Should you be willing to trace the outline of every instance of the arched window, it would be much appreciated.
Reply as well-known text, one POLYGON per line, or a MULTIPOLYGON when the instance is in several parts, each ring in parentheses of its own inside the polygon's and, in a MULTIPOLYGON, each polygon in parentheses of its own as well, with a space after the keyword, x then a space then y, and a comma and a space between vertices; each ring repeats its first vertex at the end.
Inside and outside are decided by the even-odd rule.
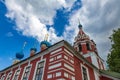
POLYGON ((91 50, 91 47, 89 43, 87 42, 86 44, 87 50, 91 50))
POLYGON ((79 47, 79 51, 82 51, 82 47, 80 43, 78 46, 79 47))

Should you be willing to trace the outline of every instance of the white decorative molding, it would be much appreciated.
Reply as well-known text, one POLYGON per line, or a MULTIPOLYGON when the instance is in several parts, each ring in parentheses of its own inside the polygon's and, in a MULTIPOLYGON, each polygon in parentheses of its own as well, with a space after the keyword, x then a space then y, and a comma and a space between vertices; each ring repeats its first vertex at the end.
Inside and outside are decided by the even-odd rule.
POLYGON ((64 63, 64 66, 68 69, 74 72, 75 71, 73 67, 68 65, 69 64, 64 63))
POLYGON ((51 73, 61 70, 63 70, 73 75, 76 75, 74 73, 69 70, 68 70, 64 68, 60 68, 58 69, 52 70, 47 72, 47 73, 51 73))
POLYGON ((73 54, 66 49, 64 48, 65 53, 66 52, 73 57, 73 54))
POLYGON ((54 58, 50 58, 49 60, 50 62, 54 61, 54 58))
POLYGON ((61 63, 56 63, 58 64, 54 64, 48 67, 50 68, 47 69, 53 69, 61 66, 63 64, 61 63))
POLYGON ((60 48, 50 53, 52 55, 62 50, 62 48, 60 48))

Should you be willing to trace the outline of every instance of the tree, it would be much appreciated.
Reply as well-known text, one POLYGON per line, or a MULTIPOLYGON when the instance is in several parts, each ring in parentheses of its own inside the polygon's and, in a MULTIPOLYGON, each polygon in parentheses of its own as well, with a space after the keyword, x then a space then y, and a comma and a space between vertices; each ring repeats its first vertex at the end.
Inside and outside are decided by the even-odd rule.
POLYGON ((110 52, 107 57, 107 61, 109 68, 110 72, 111 71, 119 72, 120 74, 120 28, 116 29, 118 30, 113 30, 113 34, 109 37, 111 41, 112 45, 111 43, 111 47, 112 47, 110 52))

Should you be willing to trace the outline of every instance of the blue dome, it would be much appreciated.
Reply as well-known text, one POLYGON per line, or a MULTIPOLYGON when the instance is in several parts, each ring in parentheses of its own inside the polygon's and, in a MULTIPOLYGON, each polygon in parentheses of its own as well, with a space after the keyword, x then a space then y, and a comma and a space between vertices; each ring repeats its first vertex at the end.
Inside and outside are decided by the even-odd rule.
POLYGON ((51 45, 48 41, 43 41, 42 40, 41 45, 44 44, 48 47, 52 46, 51 45))
POLYGON ((79 23, 78 28, 81 29, 82 27, 81 23, 80 25, 79 23))
POLYGON ((35 48, 31 48, 30 51, 34 50, 36 53, 37 49, 35 48))
POLYGON ((17 52, 16 54, 16 58, 21 59, 25 56, 24 55, 23 52, 17 52))

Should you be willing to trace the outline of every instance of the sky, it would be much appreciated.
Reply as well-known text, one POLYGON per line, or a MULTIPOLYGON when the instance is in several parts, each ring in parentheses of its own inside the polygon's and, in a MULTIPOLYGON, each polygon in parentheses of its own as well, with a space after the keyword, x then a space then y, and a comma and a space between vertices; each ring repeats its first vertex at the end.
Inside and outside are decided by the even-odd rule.
POLYGON ((1 70, 11 65, 12 65, 13 60, 15 60, 15 54, 21 50, 23 46, 24 42, 26 42, 26 46, 24 48, 24 55, 25 55, 23 59, 29 57, 30 49, 30 48, 34 46, 37 48, 37 52, 41 51, 40 50, 40 42, 44 40, 44 35, 49 34, 48 42, 49 40, 51 44, 53 44, 63 39, 67 41, 72 45, 74 41, 74 37, 77 35, 78 31, 78 18, 83 26, 83 29, 86 34, 90 36, 90 39, 93 39, 97 45, 98 52, 101 57, 106 61, 107 57, 107 55, 109 52, 111 47, 111 43, 108 37, 112 34, 112 30, 115 29, 120 28, 120 10, 119 3, 120 5, 120 0, 0 0, 0 51, 0 70, 1 70))

